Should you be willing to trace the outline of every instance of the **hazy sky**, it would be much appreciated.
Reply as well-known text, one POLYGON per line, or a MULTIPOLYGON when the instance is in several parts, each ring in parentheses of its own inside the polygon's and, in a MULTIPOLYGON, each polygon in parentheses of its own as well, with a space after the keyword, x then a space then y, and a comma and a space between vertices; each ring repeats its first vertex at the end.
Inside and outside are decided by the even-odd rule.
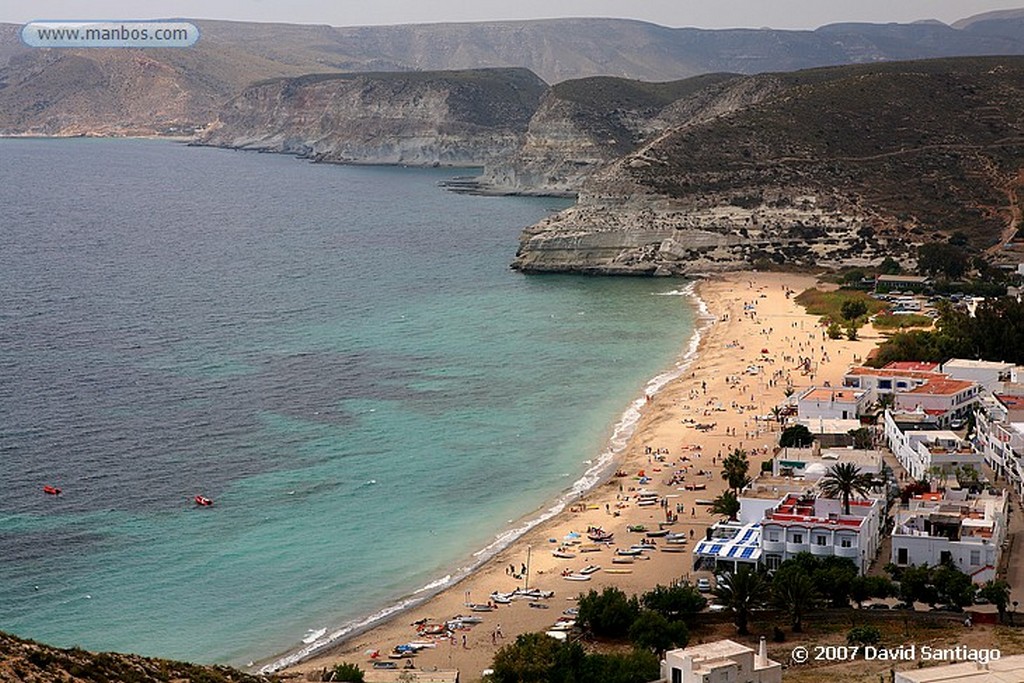
POLYGON ((689 26, 708 28, 746 27, 809 28, 840 21, 905 22, 921 19, 938 19, 948 23, 980 12, 1024 6, 1024 1, 1001 0, 359 0, 1 0, 0 21, 20 23, 35 19, 134 19, 178 17, 330 24, 337 26, 379 24, 543 18, 577 16, 598 16, 640 19, 674 27, 689 26))

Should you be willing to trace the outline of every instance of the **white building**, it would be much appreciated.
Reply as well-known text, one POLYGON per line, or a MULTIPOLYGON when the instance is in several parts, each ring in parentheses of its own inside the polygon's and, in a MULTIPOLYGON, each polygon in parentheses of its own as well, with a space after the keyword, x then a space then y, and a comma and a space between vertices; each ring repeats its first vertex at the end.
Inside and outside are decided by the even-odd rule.
POLYGON ((984 457, 965 442, 954 432, 942 430, 902 430, 896 421, 896 417, 892 411, 886 410, 884 418, 884 433, 886 442, 889 448, 906 471, 916 480, 922 480, 938 471, 942 474, 948 476, 955 474, 957 467, 970 465, 980 472, 984 457))
POLYGON ((766 642, 762 636, 758 651, 730 640, 721 640, 667 652, 661 664, 661 680, 665 683, 782 683, 782 664, 768 658, 766 642))
POLYGON ((882 451, 876 450, 863 450, 843 447, 821 448, 816 440, 810 448, 782 448, 772 459, 772 477, 791 477, 802 478, 811 484, 821 479, 829 469, 838 464, 847 463, 855 465, 863 474, 880 475, 883 465, 882 451))
POLYGON ((862 574, 866 572, 879 547, 881 523, 881 503, 877 500, 850 500, 850 515, 844 514, 842 501, 809 494, 790 494, 766 512, 761 524, 761 538, 762 560, 768 569, 775 569, 783 562, 794 557, 801 552, 808 552, 816 556, 837 556, 850 558, 862 574))
MULTIPOLYGON (((989 650, 991 657, 988 661, 967 661, 953 664, 895 672, 894 683, 1018 683, 1024 680, 1024 655, 1003 656, 996 658, 989 650)), ((955 652, 950 658, 956 658, 955 652)))
POLYGON ((812 422, 816 420, 848 420, 855 419, 865 412, 870 403, 867 392, 848 388, 816 387, 812 386, 800 394, 797 399, 798 419, 812 422))
POLYGON ((973 381, 952 379, 948 374, 907 368, 925 367, 929 364, 895 363, 886 368, 876 369, 862 366, 850 368, 844 377, 844 387, 866 391, 868 402, 878 402, 889 396, 896 411, 927 415, 930 421, 941 427, 947 427, 955 420, 966 418, 978 403, 981 387, 973 381))
POLYGON ((1011 381, 1011 373, 1014 368, 1013 363, 963 359, 951 359, 939 367, 939 372, 947 374, 951 379, 975 382, 988 391, 993 391, 999 383, 1011 381))
POLYGON ((928 493, 916 496, 910 501, 908 506, 897 513, 892 538, 891 562, 902 567, 913 565, 933 566, 950 561, 956 568, 970 576, 974 582, 980 584, 995 578, 1001 545, 1006 535, 1007 519, 1007 496, 1005 491, 972 496, 965 490, 952 490, 944 493, 928 493))
MULTIPOLYGON (((976 413, 976 439, 985 461, 998 476, 1006 477, 1007 481, 1020 495, 1024 496, 1024 421, 1009 422, 1000 416, 997 410, 991 411, 980 411, 976 413)), ((996 406, 1003 406, 1002 402, 993 401, 996 406)))

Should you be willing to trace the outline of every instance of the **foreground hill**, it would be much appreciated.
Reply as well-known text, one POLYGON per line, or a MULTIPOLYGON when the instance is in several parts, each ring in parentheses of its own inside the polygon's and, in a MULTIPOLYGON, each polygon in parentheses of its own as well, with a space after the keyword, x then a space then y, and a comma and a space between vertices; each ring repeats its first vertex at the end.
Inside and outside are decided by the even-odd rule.
POLYGON ((165 683, 172 681, 203 683, 273 683, 277 678, 250 675, 222 666, 203 666, 167 660, 113 653, 93 653, 78 649, 60 649, 22 639, 0 632, 0 683, 165 683))
MULTIPOLYGON (((673 274, 742 268, 761 263, 834 266, 879 260, 883 255, 905 253, 911 245, 963 231, 977 248, 987 248, 1009 239, 1019 226, 1024 187, 1024 57, 941 60, 844 67, 757 76, 726 82, 726 91, 744 87, 756 95, 717 116, 699 116, 673 123, 652 141, 601 170, 584 183, 578 204, 526 230, 513 267, 532 272, 562 271, 645 274, 673 274)), ((672 106, 685 109, 686 98, 672 106)))
POLYGON ((203 36, 195 48, 176 50, 130 50, 32 49, 21 44, 18 25, 0 24, 0 134, 79 135, 188 134, 212 121, 225 103, 255 81, 313 73, 525 68, 551 83, 594 76, 609 76, 652 81, 672 81, 700 74, 724 72, 744 74, 802 69, 817 66, 963 55, 1024 54, 1024 17, 1010 12, 991 18, 965 19, 954 27, 935 22, 908 24, 835 24, 812 31, 752 30, 709 30, 665 27, 638 21, 611 19, 573 19, 337 28, 325 26, 252 23, 196 20, 203 36))

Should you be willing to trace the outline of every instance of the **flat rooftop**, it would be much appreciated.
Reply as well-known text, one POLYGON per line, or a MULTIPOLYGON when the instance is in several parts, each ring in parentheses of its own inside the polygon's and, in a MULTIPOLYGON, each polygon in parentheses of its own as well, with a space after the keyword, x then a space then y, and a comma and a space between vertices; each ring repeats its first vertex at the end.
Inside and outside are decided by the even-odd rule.
POLYGON ((992 361, 965 359, 952 359, 941 365, 942 369, 946 370, 950 368, 969 369, 1009 370, 1014 367, 1013 363, 998 361, 992 361))
POLYGON ((899 371, 934 372, 939 368, 940 364, 933 362, 905 361, 892 361, 884 366, 882 369, 889 369, 899 371))
POLYGON ((831 402, 847 403, 854 404, 864 396, 864 392, 850 389, 843 389, 824 387, 815 387, 802 394, 799 400, 806 401, 831 402))

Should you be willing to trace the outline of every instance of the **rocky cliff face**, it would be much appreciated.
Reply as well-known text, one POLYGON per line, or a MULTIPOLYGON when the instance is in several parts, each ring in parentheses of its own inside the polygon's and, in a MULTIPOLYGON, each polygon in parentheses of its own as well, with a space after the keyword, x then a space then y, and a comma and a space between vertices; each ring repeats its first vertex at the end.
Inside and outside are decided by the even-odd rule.
POLYGON ((990 248, 1017 232, 1024 189, 1024 63, 1021 58, 979 58, 827 69, 754 77, 726 88, 702 104, 680 99, 667 114, 688 113, 689 118, 586 180, 577 205, 525 230, 513 267, 525 271, 663 275, 743 268, 761 264, 856 266, 906 251, 912 245, 963 231, 977 249, 990 248), (736 88, 746 89, 746 107, 736 88))
POLYGON ((531 72, 521 69, 487 69, 474 71, 359 74, 327 74, 269 81, 249 87, 225 106, 215 123, 196 140, 200 144, 288 153, 323 161, 350 163, 477 166, 519 144, 546 85, 531 72))

